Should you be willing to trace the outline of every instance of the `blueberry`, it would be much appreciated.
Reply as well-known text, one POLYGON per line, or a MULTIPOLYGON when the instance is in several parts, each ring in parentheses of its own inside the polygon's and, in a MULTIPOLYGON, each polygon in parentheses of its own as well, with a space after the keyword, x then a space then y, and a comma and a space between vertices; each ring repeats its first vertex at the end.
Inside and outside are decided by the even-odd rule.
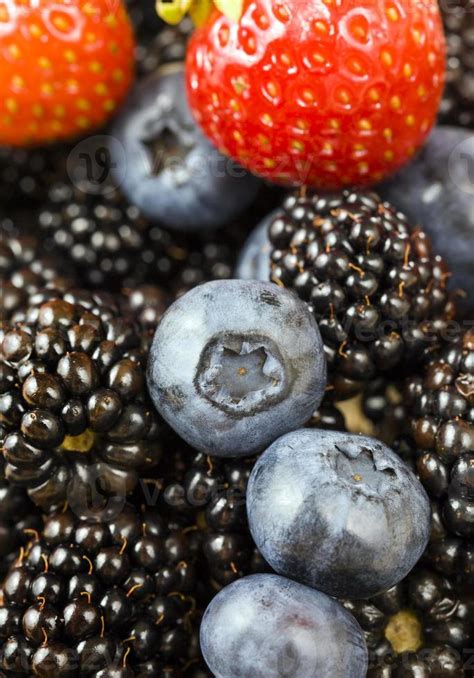
POLYGON ((169 424, 193 447, 208 454, 225 457, 250 455, 262 450, 282 434, 299 427, 309 419, 323 397, 326 380, 326 369, 321 337, 315 321, 305 305, 291 292, 271 283, 230 280, 210 282, 195 288, 176 301, 164 315, 156 332, 150 354, 148 377, 149 390, 156 407, 169 424))
POLYGON ((118 117, 111 135, 121 143, 111 143, 110 150, 117 178, 123 174, 123 161, 118 152, 124 149, 127 166, 121 189, 130 202, 138 207, 146 217, 174 229, 188 231, 217 227, 226 223, 251 204, 255 198, 260 182, 232 161, 221 155, 203 135, 192 118, 186 98, 182 64, 176 63, 164 67, 138 83, 118 117))
POLYGON ((336 601, 322 593, 277 575, 261 574, 243 578, 224 588, 211 602, 203 617, 200 636, 203 655, 215 678, 239 678, 249 676, 253 678, 364 678, 367 670, 367 651, 362 631, 354 618, 336 601))
POLYGON ((428 234, 432 240, 434 251, 444 257, 452 274, 451 286, 464 288, 468 295, 463 305, 472 310, 474 306, 474 268, 472 264, 472 254, 474 250, 474 136, 472 131, 460 128, 439 126, 434 129, 425 146, 412 163, 402 170, 390 181, 380 187, 381 195, 406 214, 412 223, 419 224, 428 234))
POLYGON ((268 235, 268 227, 274 220, 279 210, 275 210, 264 218, 256 228, 251 233, 243 247, 236 266, 235 275, 236 278, 246 280, 257 280, 268 281, 270 278, 270 267, 271 263, 270 256, 272 248, 268 235))
POLYGON ((251 532, 263 556, 276 572, 338 597, 366 598, 386 590, 398 583, 413 567, 424 551, 430 533, 430 505, 424 489, 414 474, 392 450, 376 439, 339 432, 306 429, 290 433, 275 442, 258 460, 251 474, 247 494, 247 508, 251 532))

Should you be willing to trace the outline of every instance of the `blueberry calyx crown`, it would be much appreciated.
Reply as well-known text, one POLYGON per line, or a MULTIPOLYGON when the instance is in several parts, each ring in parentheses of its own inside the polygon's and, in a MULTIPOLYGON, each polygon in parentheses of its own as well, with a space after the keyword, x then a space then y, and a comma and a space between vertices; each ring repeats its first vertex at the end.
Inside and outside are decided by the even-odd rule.
POLYGON ((344 445, 340 444, 334 445, 340 454, 336 458, 336 464, 339 477, 348 482, 356 488, 360 487, 370 491, 374 491, 379 495, 392 490, 400 494, 400 489, 394 481, 398 480, 397 470, 385 460, 378 459, 374 451, 363 445, 359 445, 356 441, 348 441, 344 445))
POLYGON ((214 405, 228 414, 238 416, 250 416, 284 399, 288 392, 290 380, 282 357, 276 343, 267 337, 258 336, 252 337, 226 333, 215 337, 205 346, 199 362, 195 382, 196 389, 214 405))
MULTIPOLYGON (((175 103, 172 93, 163 90, 155 99, 153 103, 153 114, 144 126, 144 133, 140 139, 147 162, 151 163, 151 173, 156 177, 164 170, 173 171, 177 180, 181 179, 180 183, 184 183, 189 180, 188 173, 185 164, 186 159, 196 146, 196 129, 189 120, 186 120, 175 103)), ((183 69, 181 62, 164 65, 160 70, 162 77, 179 75, 183 69)))

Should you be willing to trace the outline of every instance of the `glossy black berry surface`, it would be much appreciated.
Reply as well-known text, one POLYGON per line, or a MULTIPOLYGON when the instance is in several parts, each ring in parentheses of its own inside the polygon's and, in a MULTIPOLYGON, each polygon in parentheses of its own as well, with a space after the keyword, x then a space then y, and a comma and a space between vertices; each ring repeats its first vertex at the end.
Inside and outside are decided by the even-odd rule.
POLYGON ((437 336, 453 313, 453 306, 446 289, 446 270, 440 258, 433 255, 427 237, 418 229, 412 229, 404 217, 374 194, 346 191, 338 195, 309 195, 302 193, 289 196, 269 226, 269 236, 273 249, 271 256, 273 281, 292 289, 308 303, 316 318, 326 347, 326 355, 336 397, 348 397, 362 390, 364 385, 380 371, 386 373, 415 363, 437 336))
MULTIPOLYGON (((33 501, 45 511, 53 510, 68 501, 80 516, 100 508, 101 496, 98 487, 105 495, 114 494, 124 496, 132 492, 140 474, 156 465, 161 455, 160 435, 163 427, 147 396, 144 375, 148 334, 134 316, 128 300, 102 293, 72 290, 63 294, 52 289, 31 296, 29 305, 2 330, 2 371, 0 405, 3 411, 5 475, 12 484, 25 487, 33 501)), ((161 305, 155 307, 155 318, 161 305)))
POLYGON ((468 649, 472 644, 473 632, 472 621, 473 601, 467 591, 458 590, 445 578, 429 569, 417 567, 407 578, 386 592, 367 601, 345 601, 345 606, 356 618, 363 630, 369 651, 369 666, 368 677, 373 678, 391 678, 397 676, 438 676, 445 678, 464 675, 463 668, 469 661, 468 649))
POLYGON ((195 569, 196 554, 185 526, 176 527, 164 516, 126 505, 105 523, 80 521, 71 511, 50 515, 41 531, 30 531, 30 540, 5 578, 2 588, 3 603, 0 607, 0 667, 9 677, 14 669, 25 675, 96 676, 101 672, 126 671, 129 676, 158 675, 168 666, 174 675, 199 661, 198 647, 195 641, 199 617, 194 591, 196 586, 195 569))
POLYGON ((1 218, 0 212, 0 279, 1 297, 0 320, 4 321, 10 319, 14 313, 25 305, 28 301, 29 296, 46 287, 52 287, 62 292, 77 284, 74 272, 67 268, 64 262, 53 257, 46 251, 41 240, 26 228, 18 229, 20 217, 8 218, 1 218))
POLYGON ((48 188, 47 199, 33 216, 39 221, 43 246, 57 261, 62 259, 81 281, 81 284, 93 289, 122 290, 133 289, 142 284, 160 284, 175 294, 179 294, 205 281, 230 278, 241 246, 249 229, 257 222, 268 200, 274 199, 270 190, 237 221, 226 225, 225 229, 190 236, 168 231, 158 224, 152 224, 144 218, 136 207, 128 203, 114 186, 105 187, 100 195, 91 194, 81 180, 76 186, 68 179, 60 179, 48 188))
POLYGON ((438 569, 448 575, 460 574, 464 580, 474 581, 473 560, 474 464, 474 337, 472 331, 468 329, 456 338, 443 344, 431 357, 423 374, 407 379, 405 398, 411 417, 411 441, 407 443, 412 455, 418 475, 432 499, 434 507, 432 537, 426 556, 438 569))
MULTIPOLYGON (((125 284, 134 276, 136 280, 142 279, 148 267, 163 278, 172 272, 173 262, 168 250, 173 244, 169 236, 159 228, 149 233, 150 226, 136 208, 127 203, 113 185, 105 185, 99 195, 92 194, 79 182, 76 186, 69 179, 50 185, 46 200, 38 215, 40 227, 46 244, 52 251, 67 256, 89 286, 96 287, 125 284)), ((78 171, 83 168, 78 164, 78 171)))
POLYGON ((25 545, 30 539, 31 530, 39 529, 41 523, 41 517, 23 489, 11 485, 6 479, 4 473, 4 462, 0 457, 0 579, 2 578, 16 557, 21 546, 25 545))
POLYGON ((249 530, 245 502, 248 481, 255 459, 243 459, 225 460, 213 458, 198 452, 190 462, 189 470, 185 473, 183 485, 187 504, 198 509, 200 516, 198 524, 201 530, 205 572, 210 591, 215 591, 246 575, 269 571, 269 568, 255 546, 249 530))

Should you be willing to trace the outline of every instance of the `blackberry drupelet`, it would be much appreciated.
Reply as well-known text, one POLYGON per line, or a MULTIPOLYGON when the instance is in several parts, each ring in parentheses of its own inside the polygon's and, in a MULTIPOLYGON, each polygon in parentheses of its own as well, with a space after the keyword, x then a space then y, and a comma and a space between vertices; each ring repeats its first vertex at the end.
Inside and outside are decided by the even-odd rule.
POLYGON ((134 490, 140 473, 155 466, 161 455, 161 434, 164 428, 147 395, 145 376, 148 336, 131 315, 122 313, 121 297, 72 289, 65 293, 46 290, 32 296, 24 312, 16 314, 11 325, 4 328, 0 349, 2 354, 1 407, 6 435, 3 444, 6 477, 11 483, 26 488, 32 500, 44 510, 54 510, 69 501, 79 515, 90 512, 100 499, 95 490, 98 483, 106 496, 117 493, 117 501, 134 490))
POLYGON ((204 564, 202 576, 206 578, 210 592, 214 592, 243 576, 265 571, 269 569, 256 548, 249 531, 245 503, 247 484, 255 459, 239 459, 223 460, 196 453, 184 477, 183 487, 187 505, 200 512, 198 523, 201 533, 204 564))
POLYGON ((405 398, 411 417, 412 442, 408 441, 408 447, 412 452, 418 474, 435 505, 433 535, 427 554, 436 567, 450 575, 458 574, 474 582, 474 543, 473 538, 474 486, 474 331, 466 330, 455 339, 444 343, 431 357, 422 376, 414 376, 407 379, 405 398))
POLYGON ((128 505, 105 523, 80 521, 70 510, 52 515, 46 519, 43 531, 35 533, 2 583, 3 604, 0 609, 0 668, 6 675, 73 676, 180 676, 185 666, 199 660, 196 637, 199 614, 192 594, 195 584, 194 551, 186 530, 175 530, 158 514, 128 505))
POLYGON ((316 410, 311 418, 306 424, 306 428, 315 428, 338 431, 345 431, 347 430, 345 417, 343 413, 329 401, 329 398, 325 398, 320 407, 316 410))
POLYGON ((474 0, 464 0, 459 4, 439 1, 445 28, 447 47, 447 83, 441 106, 440 121, 444 123, 458 125, 474 129, 474 0))
POLYGON ((41 521, 39 514, 23 489, 10 485, 4 475, 4 461, 0 457, 0 580, 4 576, 7 570, 17 555, 20 548, 29 540, 28 531, 39 528, 41 521))
POLYGON ((170 301, 169 296, 162 287, 150 284, 148 285, 141 285, 134 289, 128 289, 124 290, 125 302, 124 308, 126 312, 136 318, 142 329, 145 330, 145 336, 147 343, 152 341, 155 330, 162 315, 168 307, 170 301))
POLYGON ((376 194, 346 190, 342 193, 325 195, 300 193, 289 196, 269 226, 269 236, 272 246, 272 280, 278 284, 294 289, 301 298, 308 302, 318 323, 325 345, 330 377, 335 399, 347 398, 363 390, 364 386, 379 372, 390 373, 416 362, 446 326, 454 311, 453 303, 446 289, 447 272, 441 259, 432 255, 427 237, 419 230, 412 230, 403 215, 381 201, 376 194))
POLYGON ((462 668, 469 657, 468 652, 472 647, 473 633, 472 623, 473 601, 466 592, 458 592, 447 579, 427 569, 417 567, 400 583, 385 593, 366 601, 347 601, 343 604, 356 618, 364 631, 369 652, 369 678, 388 678, 402 676, 417 676, 421 678, 436 676, 440 678, 457 677, 464 674, 462 668))
POLYGON ((443 522, 443 517, 440 511, 439 502, 432 500, 432 531, 429 543, 422 560, 428 566, 447 577, 454 582, 458 581, 460 586, 472 586, 474 579, 474 541, 462 539, 449 533, 443 522))
POLYGON ((1 299, 0 320, 6 321, 20 308, 27 302, 29 296, 44 288, 53 287, 62 293, 77 283, 73 272, 62 262, 46 254, 38 238, 34 235, 19 235, 13 221, 5 218, 0 223, 0 279, 1 299))

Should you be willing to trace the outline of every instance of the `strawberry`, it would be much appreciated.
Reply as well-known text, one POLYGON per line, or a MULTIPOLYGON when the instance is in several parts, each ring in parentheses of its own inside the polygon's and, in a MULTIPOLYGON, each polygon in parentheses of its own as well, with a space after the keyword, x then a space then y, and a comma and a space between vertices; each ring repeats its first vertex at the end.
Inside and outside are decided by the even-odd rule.
POLYGON ((308 184, 323 188, 339 189, 347 185, 364 185, 378 182, 408 161, 427 136, 435 120, 443 87, 445 64, 445 44, 437 0, 245 0, 226 0, 225 14, 215 8, 195 33, 189 47, 187 61, 187 88, 193 113, 204 131, 220 150, 254 172, 276 182, 294 184, 308 184), (242 5, 239 19, 232 19, 231 2, 242 5))
POLYGON ((0 0, 0 145, 22 146, 49 142, 74 136, 98 127, 107 120, 126 94, 132 81, 134 68, 134 42, 131 24, 120 0, 0 0))

